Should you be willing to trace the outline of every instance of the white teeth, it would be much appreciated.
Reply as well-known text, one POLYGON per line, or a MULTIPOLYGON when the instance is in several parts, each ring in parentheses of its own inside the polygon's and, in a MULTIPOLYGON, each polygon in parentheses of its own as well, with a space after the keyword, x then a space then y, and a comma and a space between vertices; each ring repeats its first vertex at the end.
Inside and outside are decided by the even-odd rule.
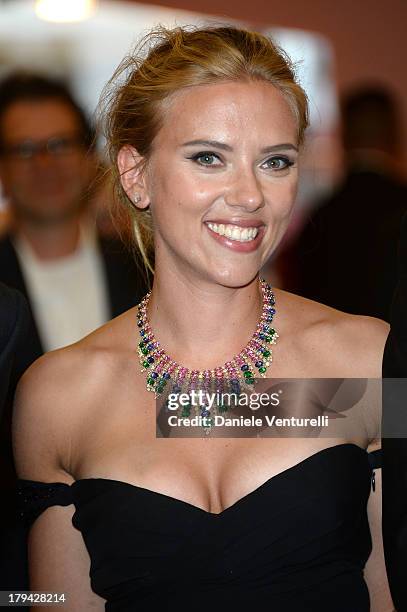
POLYGON ((254 227, 248 228, 242 228, 235 225, 229 225, 209 223, 207 225, 211 230, 220 235, 224 235, 232 240, 243 242, 250 241, 256 237, 258 233, 258 228, 254 227))

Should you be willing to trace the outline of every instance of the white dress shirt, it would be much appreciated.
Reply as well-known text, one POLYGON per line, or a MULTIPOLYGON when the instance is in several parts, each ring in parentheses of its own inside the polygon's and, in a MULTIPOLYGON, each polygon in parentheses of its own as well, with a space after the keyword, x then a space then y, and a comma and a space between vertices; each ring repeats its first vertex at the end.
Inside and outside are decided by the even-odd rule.
POLYGON ((45 351, 53 350, 75 342, 103 324, 110 318, 106 282, 101 258, 94 233, 87 228, 82 228, 79 243, 75 252, 70 255, 53 260, 40 260, 36 255, 27 241, 21 236, 15 237, 14 242, 41 340, 45 351))

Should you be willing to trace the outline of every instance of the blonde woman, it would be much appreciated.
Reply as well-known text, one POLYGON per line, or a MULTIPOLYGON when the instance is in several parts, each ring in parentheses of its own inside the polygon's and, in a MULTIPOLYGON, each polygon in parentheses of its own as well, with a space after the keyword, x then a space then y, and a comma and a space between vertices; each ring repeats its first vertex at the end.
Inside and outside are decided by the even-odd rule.
MULTIPOLYGON (((307 101, 287 57, 269 39, 257 33, 229 27, 160 29, 146 37, 145 52, 127 59, 115 76, 107 117, 110 153, 123 201, 134 213, 135 237, 148 267, 153 245, 155 275, 151 294, 136 308, 123 314, 76 344, 41 358, 24 377, 17 396, 14 420, 15 455, 25 506, 23 514, 33 522, 29 540, 31 589, 66 594, 65 610, 90 610, 150 610, 153 605, 168 610, 240 609, 249 605, 257 610, 355 612, 392 609, 379 540, 371 544, 366 508, 371 487, 371 471, 366 450, 375 438, 365 430, 336 438, 220 438, 211 436, 157 439, 154 393, 160 395, 166 384, 178 389, 196 379, 215 384, 229 373, 236 387, 258 375, 287 378, 379 377, 387 326, 379 320, 348 315, 260 283, 259 271, 279 243, 287 227, 294 204, 298 179, 298 158, 307 122, 307 101), (279 336, 272 365, 266 343, 275 343, 274 320, 279 336), (263 357, 251 357, 257 346, 263 357)), ((378 482, 370 509, 377 522, 380 493, 378 482)))

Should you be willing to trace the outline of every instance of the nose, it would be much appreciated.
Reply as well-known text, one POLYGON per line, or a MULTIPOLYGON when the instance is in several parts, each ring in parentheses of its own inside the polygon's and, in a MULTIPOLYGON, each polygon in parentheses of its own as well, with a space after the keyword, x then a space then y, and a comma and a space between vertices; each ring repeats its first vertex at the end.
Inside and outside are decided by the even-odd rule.
POLYGON ((33 166, 35 170, 40 172, 43 171, 47 171, 53 169, 55 166, 55 161, 50 153, 46 151, 38 151, 34 157, 33 155, 33 166))
POLYGON ((225 201, 228 206, 235 207, 239 207, 249 212, 254 212, 264 206, 264 194, 259 180, 252 168, 240 168, 235 173, 225 194, 225 201))

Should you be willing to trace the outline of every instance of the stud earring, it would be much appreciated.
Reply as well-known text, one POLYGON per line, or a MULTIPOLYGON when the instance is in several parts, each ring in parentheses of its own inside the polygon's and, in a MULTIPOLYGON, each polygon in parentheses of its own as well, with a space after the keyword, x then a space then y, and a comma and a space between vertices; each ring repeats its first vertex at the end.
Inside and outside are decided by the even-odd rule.
POLYGON ((141 195, 139 193, 135 193, 134 197, 134 201, 136 204, 140 202, 141 200, 141 195))

